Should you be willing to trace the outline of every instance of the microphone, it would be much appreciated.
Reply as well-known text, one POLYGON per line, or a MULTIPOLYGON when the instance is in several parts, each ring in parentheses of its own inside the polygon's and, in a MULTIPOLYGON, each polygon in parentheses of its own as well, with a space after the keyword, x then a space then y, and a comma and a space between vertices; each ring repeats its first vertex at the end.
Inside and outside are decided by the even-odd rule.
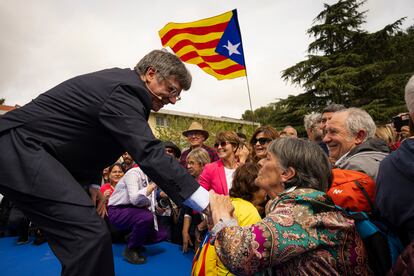
POLYGON ((149 91, 151 95, 158 99, 158 100, 163 101, 163 98, 162 97, 155 94, 149 87, 148 83, 146 83, 146 86, 149 91))

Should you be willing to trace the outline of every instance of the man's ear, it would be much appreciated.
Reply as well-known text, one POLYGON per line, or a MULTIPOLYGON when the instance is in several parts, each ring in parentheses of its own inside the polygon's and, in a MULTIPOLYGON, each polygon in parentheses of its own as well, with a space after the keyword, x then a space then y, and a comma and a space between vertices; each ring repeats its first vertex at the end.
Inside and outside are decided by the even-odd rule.
POLYGON ((296 175, 296 171, 293 167, 289 167, 282 173, 281 178, 283 183, 286 182, 291 179, 296 175))
POLYGON ((145 75, 147 80, 149 81, 155 78, 156 72, 156 71, 153 67, 149 67, 147 70, 145 75))
POLYGON ((362 144, 366 138, 367 134, 364 130, 359 130, 355 137, 355 144, 358 145, 362 144))

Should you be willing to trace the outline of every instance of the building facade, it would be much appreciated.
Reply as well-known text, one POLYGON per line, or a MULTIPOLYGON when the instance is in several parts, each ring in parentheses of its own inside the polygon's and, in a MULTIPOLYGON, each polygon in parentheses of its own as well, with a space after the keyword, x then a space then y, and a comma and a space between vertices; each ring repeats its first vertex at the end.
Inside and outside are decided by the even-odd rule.
POLYGON ((217 133, 221 131, 233 131, 243 133, 249 138, 254 131, 260 124, 256 122, 252 122, 243 120, 226 117, 218 117, 168 110, 161 110, 157 112, 151 112, 149 120, 150 127, 151 127, 155 136, 160 139, 165 141, 168 140, 172 141, 177 144, 180 148, 184 148, 187 144, 187 140, 182 134, 183 131, 187 130, 191 123, 191 122, 196 121, 202 124, 204 129, 208 131, 211 137, 206 142, 206 144, 212 146, 214 143, 214 138, 217 133))

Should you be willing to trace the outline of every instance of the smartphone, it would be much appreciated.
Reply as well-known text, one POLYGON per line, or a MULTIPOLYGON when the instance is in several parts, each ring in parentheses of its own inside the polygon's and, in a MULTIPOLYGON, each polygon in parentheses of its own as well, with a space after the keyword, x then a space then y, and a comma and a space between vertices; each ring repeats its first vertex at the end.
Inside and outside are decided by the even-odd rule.
POLYGON ((409 125, 409 121, 410 117, 409 118, 409 113, 403 113, 405 114, 401 114, 392 118, 392 121, 393 125, 397 132, 401 132, 402 125, 403 126, 407 126, 409 125))

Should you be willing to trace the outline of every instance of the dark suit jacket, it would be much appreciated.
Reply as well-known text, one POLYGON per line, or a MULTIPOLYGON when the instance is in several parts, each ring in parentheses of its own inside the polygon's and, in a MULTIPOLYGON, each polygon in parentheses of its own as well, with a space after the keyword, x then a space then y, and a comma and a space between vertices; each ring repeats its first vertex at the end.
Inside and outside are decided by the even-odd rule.
MULTIPOLYGON (((163 144, 155 138, 147 122, 151 107, 151 99, 145 85, 133 70, 114 68, 75 77, 64 82, 44 93, 26 105, 0 117, 0 136, 9 135, 15 151, 11 152, 6 142, 0 145, 0 152, 8 152, 12 155, 7 160, 0 158, 1 163, 11 162, 16 169, 11 172, 0 173, 0 184, 21 192, 50 197, 53 193, 50 189, 50 182, 47 191, 41 188, 44 184, 35 179, 38 171, 49 167, 41 162, 53 163, 50 158, 45 158, 36 152, 45 151, 66 168, 76 181, 82 184, 101 183, 96 181, 103 168, 115 161, 124 151, 128 151, 144 172, 179 205, 198 188, 198 184, 174 158, 164 154, 163 144)), ((53 170, 54 165, 49 169, 53 170)))

